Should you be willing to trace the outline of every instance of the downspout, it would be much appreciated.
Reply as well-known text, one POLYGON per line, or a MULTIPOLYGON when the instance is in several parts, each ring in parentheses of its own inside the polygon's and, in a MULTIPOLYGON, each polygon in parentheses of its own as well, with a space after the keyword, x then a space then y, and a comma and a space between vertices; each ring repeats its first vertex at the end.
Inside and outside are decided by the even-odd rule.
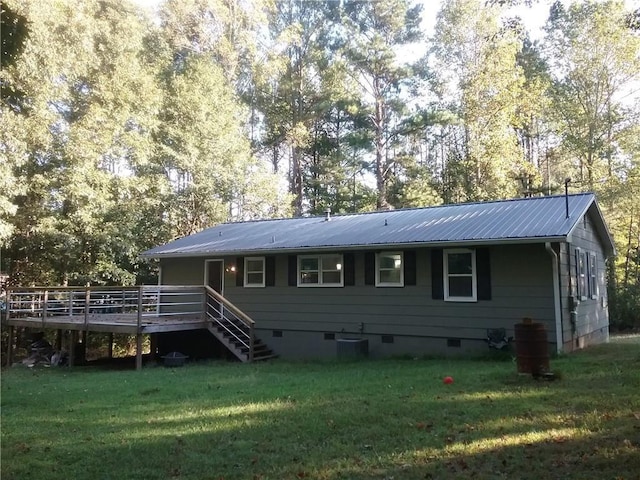
POLYGON ((558 268, 559 259, 557 254, 553 249, 550 242, 545 242, 545 247, 552 259, 552 270, 553 280, 554 302, 555 325, 556 335, 556 353, 562 353, 563 347, 563 335, 562 318, 560 294, 559 266, 558 268))

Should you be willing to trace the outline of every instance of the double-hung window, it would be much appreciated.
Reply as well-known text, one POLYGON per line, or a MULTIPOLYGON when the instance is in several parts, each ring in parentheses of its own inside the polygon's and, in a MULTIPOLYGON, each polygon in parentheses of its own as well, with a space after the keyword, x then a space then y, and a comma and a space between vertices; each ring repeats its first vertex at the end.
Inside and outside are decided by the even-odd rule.
POLYGON ((265 287, 265 257, 246 257, 244 260, 244 287, 265 287))
POLYGON ((403 254, 400 252, 381 252, 376 255, 376 286, 385 287, 401 287, 404 285, 403 264, 403 254))
POLYGON ((587 256, 586 252, 584 252, 579 248, 575 249, 576 270, 577 298, 580 300, 586 300, 588 295, 588 283, 587 276, 588 278, 587 267, 587 256))
POLYGON ((443 265, 444 283, 444 298, 446 301, 469 302, 473 302, 477 301, 477 285, 476 254, 475 250, 467 249, 448 249, 444 251, 443 265))
POLYGON ((592 299, 596 299, 598 295, 597 262, 597 258, 596 254, 592 252, 589 255, 589 294, 592 299))
POLYGON ((344 285, 343 274, 343 259, 341 254, 323 254, 321 255, 304 255, 298 257, 298 287, 304 287, 321 286, 340 287, 344 285))

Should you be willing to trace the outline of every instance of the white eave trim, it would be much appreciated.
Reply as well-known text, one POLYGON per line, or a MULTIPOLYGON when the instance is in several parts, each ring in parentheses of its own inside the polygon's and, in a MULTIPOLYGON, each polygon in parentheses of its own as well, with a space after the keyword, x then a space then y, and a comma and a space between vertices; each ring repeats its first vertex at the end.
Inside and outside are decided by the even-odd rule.
POLYGON ((184 258, 189 257, 204 258, 208 257, 260 255, 290 254, 313 252, 334 251, 354 251, 384 249, 394 249, 399 250, 421 248, 448 248, 482 246, 499 245, 510 245, 555 242, 564 242, 569 240, 566 235, 548 237, 527 237, 508 239, 488 239, 457 241, 444 241, 372 244, 350 245, 311 246, 289 247, 284 247, 268 249, 203 251, 185 252, 173 252, 153 254, 141 254, 138 258, 151 259, 174 258, 184 258))

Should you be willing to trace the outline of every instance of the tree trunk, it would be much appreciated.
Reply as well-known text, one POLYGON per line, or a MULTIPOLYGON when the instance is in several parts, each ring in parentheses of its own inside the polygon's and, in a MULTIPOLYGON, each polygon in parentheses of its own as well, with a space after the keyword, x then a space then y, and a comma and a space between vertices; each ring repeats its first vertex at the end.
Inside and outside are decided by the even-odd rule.
POLYGON ((294 216, 298 217, 302 215, 302 173, 300 156, 301 156, 298 146, 293 146, 291 154, 291 187, 290 191, 294 196, 293 202, 294 216))
MULTIPOLYGON (((380 95, 376 95, 376 101, 374 118, 375 138, 375 149, 376 161, 375 165, 377 196, 377 209, 382 210, 389 210, 391 207, 388 201, 387 186, 387 167, 385 159, 384 129, 385 129, 384 101, 380 95)), ((375 84, 377 89, 378 80, 376 79, 375 84)))

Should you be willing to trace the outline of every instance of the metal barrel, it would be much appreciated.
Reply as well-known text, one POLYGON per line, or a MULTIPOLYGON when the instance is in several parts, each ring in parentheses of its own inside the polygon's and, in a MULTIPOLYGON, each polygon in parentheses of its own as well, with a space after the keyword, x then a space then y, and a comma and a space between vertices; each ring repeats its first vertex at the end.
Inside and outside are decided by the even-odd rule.
POLYGON ((515 336, 517 367, 518 373, 525 374, 543 374, 550 371, 549 358, 549 353, 546 329, 544 324, 534 322, 529 319, 524 319, 523 322, 515 325, 515 336))

